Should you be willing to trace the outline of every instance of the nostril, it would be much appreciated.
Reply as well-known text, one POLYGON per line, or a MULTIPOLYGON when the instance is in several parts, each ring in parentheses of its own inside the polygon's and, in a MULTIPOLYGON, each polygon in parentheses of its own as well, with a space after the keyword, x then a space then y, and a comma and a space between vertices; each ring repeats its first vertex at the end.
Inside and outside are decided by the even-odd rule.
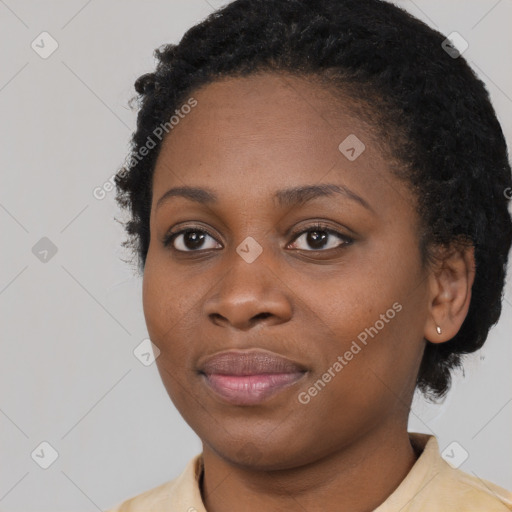
POLYGON ((271 316, 271 313, 265 312, 254 316, 254 319, 263 319, 268 317, 271 316))

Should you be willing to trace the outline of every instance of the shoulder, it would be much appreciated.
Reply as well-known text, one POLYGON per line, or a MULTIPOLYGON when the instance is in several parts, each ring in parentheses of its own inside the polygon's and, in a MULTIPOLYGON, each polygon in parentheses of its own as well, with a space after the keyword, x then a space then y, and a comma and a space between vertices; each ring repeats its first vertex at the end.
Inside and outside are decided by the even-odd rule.
POLYGON ((412 434, 411 439, 419 445, 424 447, 423 453, 418 462, 423 465, 424 469, 418 494, 418 509, 411 507, 415 510, 428 512, 442 510, 473 512, 479 511, 494 512, 501 512, 512 511, 512 493, 505 489, 491 482, 480 477, 474 473, 471 474, 453 466, 447 462, 450 458, 447 454, 445 459, 441 456, 436 438, 431 436, 412 434))
POLYGON ((142 510, 146 511, 155 510, 165 510, 171 497, 173 488, 176 484, 177 478, 171 480, 137 495, 126 500, 116 507, 106 511, 109 512, 137 512, 142 510))
POLYGON ((436 486, 436 499, 445 506, 449 508, 453 505, 453 510, 463 510, 466 512, 480 511, 493 512, 499 512, 512 511, 512 493, 505 489, 491 482, 472 474, 467 473, 459 469, 454 469, 447 464, 437 476, 438 482, 436 486), (465 508, 454 508, 457 506, 465 508))
POLYGON ((460 469, 453 466, 446 461, 452 458, 447 455, 446 460, 441 456, 436 436, 416 433, 409 433, 411 443, 419 455, 418 459, 408 474, 399 486, 375 512, 438 512, 442 511, 459 512, 503 512, 512 511, 512 493, 503 488, 476 475, 467 473, 460 469))
POLYGON ((201 453, 192 458, 187 464, 183 471, 179 476, 160 485, 150 489, 127 500, 113 508, 106 512, 160 512, 164 510, 179 510, 185 512, 194 510, 197 512, 206 512, 202 502, 199 480, 203 470, 203 461, 201 453))

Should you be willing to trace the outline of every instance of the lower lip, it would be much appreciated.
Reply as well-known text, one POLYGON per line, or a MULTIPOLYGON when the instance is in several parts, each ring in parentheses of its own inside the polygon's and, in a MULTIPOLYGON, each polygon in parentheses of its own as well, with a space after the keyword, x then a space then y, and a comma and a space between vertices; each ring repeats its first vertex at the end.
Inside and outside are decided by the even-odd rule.
POLYGON ((235 375, 207 374, 203 374, 204 380, 210 388, 226 402, 236 405, 253 405, 261 403, 273 395, 299 381, 306 374, 303 372, 296 373, 264 374, 239 376, 235 375))

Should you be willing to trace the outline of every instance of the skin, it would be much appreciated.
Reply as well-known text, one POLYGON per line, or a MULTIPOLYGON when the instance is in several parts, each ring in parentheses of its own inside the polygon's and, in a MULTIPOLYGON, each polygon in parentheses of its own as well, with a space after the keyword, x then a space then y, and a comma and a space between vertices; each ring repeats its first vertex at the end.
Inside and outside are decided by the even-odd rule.
POLYGON ((143 279, 143 306, 150 338, 161 351, 157 364, 162 380, 175 406, 202 441, 205 472, 201 492, 208 512, 279 510, 371 510, 383 502, 406 476, 417 459, 407 433, 408 414, 426 338, 436 343, 447 341, 458 331, 468 311, 474 274, 473 250, 446 252, 435 266, 421 265, 415 199, 407 184, 392 176, 390 158, 372 127, 351 113, 351 101, 335 101, 330 92, 301 78, 268 74, 217 81, 193 92, 198 104, 166 137, 155 168, 150 223, 151 238, 143 279), (253 407, 231 405, 220 400, 206 387, 196 369, 205 357, 230 348, 264 348, 304 365, 308 370, 302 380, 253 407), (366 328, 372 326, 397 302, 403 307, 308 404, 299 403, 298 394, 308 390, 366 328), (281 206, 271 198, 278 189, 327 183, 346 187, 363 199, 370 207, 339 193, 299 204, 281 206), (204 204, 177 195, 157 205, 159 199, 171 188, 184 186, 208 188, 218 196, 217 202, 204 204), (343 246, 343 239, 331 234, 322 249, 308 243, 308 228, 319 220, 353 241, 343 246), (176 231, 186 228, 209 229, 202 246, 186 245, 183 234, 165 248, 163 240, 171 227, 176 231), (337 147, 349 134, 355 134, 367 147, 357 159, 350 162, 337 147), (249 264, 235 250, 248 235, 258 242, 263 252, 249 264), (442 335, 436 334, 436 325, 442 326, 442 335))

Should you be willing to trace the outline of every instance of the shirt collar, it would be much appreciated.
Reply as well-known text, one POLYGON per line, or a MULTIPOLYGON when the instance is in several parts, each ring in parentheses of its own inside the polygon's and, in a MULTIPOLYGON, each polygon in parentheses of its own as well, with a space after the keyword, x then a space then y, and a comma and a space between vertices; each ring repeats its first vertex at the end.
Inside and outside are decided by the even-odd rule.
MULTIPOLYGON (((444 463, 439 454, 439 448, 436 438, 431 435, 410 432, 409 436, 411 443, 417 452, 421 452, 420 456, 405 478, 394 491, 374 512, 395 512, 405 507, 421 493, 423 488, 444 468, 439 463, 444 463)), ((189 461, 182 474, 176 479, 170 499, 169 504, 170 509, 174 509, 172 505, 184 507, 187 512, 207 512, 202 500, 199 483, 204 469, 204 463, 201 452, 189 461)))

